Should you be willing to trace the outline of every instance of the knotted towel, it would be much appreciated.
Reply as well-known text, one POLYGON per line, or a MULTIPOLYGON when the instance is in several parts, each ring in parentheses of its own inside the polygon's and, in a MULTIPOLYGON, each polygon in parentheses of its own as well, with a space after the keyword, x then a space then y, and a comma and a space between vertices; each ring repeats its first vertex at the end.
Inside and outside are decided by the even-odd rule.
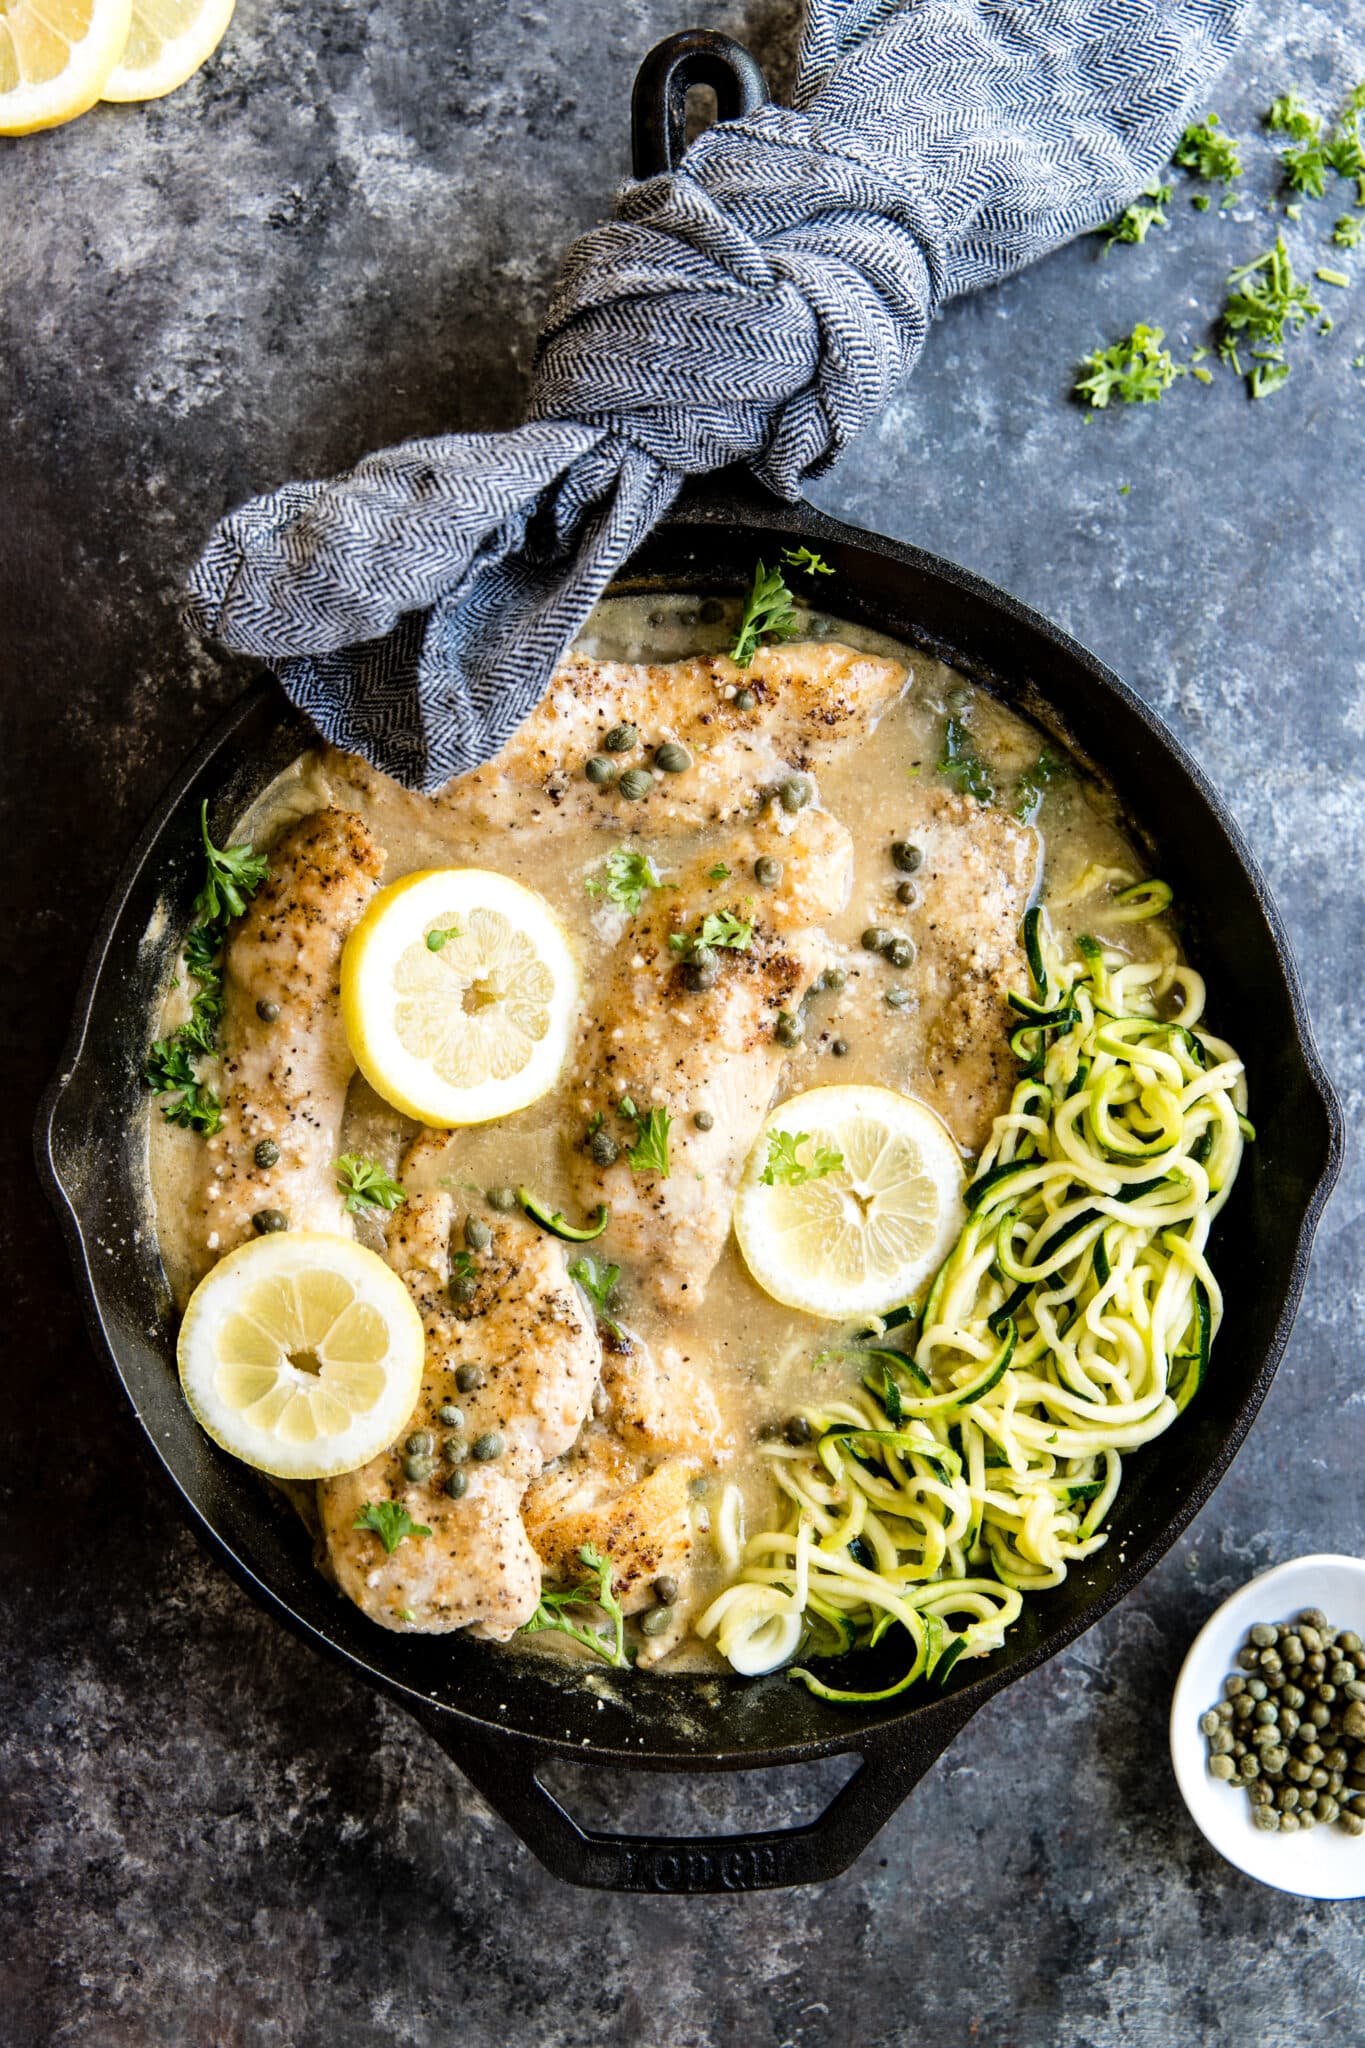
POLYGON ((539 346, 526 424, 510 433, 428 437, 373 455, 330 483, 292 483, 237 510, 218 525, 192 578, 188 616, 204 633, 273 663, 289 695, 328 738, 424 792, 491 756, 537 703, 553 666, 611 577, 673 500, 685 475, 743 461, 775 491, 791 497, 875 417, 915 362, 936 309, 1106 220, 1160 171, 1200 92, 1232 48, 1248 0, 810 0, 793 103, 713 126, 690 146, 678 171, 625 186, 614 219, 571 247, 539 346))

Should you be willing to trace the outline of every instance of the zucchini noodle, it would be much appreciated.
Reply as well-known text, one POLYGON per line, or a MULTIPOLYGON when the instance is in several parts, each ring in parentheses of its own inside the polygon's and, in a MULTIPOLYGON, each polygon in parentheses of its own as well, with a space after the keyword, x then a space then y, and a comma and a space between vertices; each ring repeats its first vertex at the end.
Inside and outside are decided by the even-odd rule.
MULTIPOLYGON (((1231 1191, 1247 1139, 1245 1072, 1232 1048, 1203 1028, 1204 982, 1172 956, 1137 962, 1081 936, 1076 961, 1060 964, 1042 911, 1032 909, 1023 930, 1034 995, 1010 994, 1020 1078, 966 1189, 967 1220, 921 1311, 885 1318, 877 1343, 851 1342, 836 1354, 864 1368, 861 1386, 803 1409, 813 1440, 765 1445, 780 1501, 776 1522, 744 1543, 738 1573, 695 1624, 746 1675, 777 1668, 801 1648, 818 1659, 874 1644, 896 1625, 911 1639, 911 1668, 881 1693, 842 1692, 803 1669, 791 1674, 830 1700, 877 1700, 1000 1647, 1027 1594, 1060 1585, 1072 1564, 1098 1551, 1122 1475, 1122 1456, 1166 1431, 1200 1387, 1222 1313, 1222 1296, 1205 1254, 1209 1230, 1231 1191), (887 1327, 911 1341, 904 1351, 882 1341, 887 1327)), ((1150 880, 1123 891, 1128 924, 1161 914, 1171 900, 1167 885, 1150 880)))

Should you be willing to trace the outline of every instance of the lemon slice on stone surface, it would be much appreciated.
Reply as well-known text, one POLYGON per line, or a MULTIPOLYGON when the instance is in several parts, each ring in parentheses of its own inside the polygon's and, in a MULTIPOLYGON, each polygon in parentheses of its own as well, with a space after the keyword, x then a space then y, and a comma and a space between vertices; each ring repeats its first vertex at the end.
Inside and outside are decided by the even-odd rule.
POLYGON ((128 41, 132 15, 131 0, 0 0, 0 135, 17 136, 60 125, 85 112, 101 97, 128 41))
POLYGON ((183 1390, 196 1419, 221 1447, 261 1471, 297 1480, 325 1478, 360 1468, 392 1442, 416 1407, 424 1365, 423 1323, 405 1286, 381 1258, 352 1240, 327 1233, 299 1231, 271 1234, 243 1245, 216 1264, 192 1294, 180 1328, 177 1358, 183 1390))
POLYGON ((962 1226, 964 1169, 957 1146, 943 1124, 917 1100, 882 1087, 849 1085, 818 1088, 787 1099, 770 1113, 745 1164, 733 1219, 740 1250, 754 1279, 771 1297, 788 1306, 831 1321, 883 1312, 910 1299, 939 1266, 962 1226))
POLYGON ((187 81, 218 47, 233 15, 235 0, 132 0, 130 31, 120 60, 100 94, 106 101, 123 102, 150 100, 169 94, 187 81))
POLYGON ((570 945, 550 906, 537 893, 494 871, 468 868, 420 871, 398 881, 378 894, 345 945, 341 971, 342 1014, 351 1050, 367 1080, 386 1101, 417 1120, 441 1129, 483 1122, 523 1109, 551 1089, 564 1061, 577 1008, 578 978, 570 945))

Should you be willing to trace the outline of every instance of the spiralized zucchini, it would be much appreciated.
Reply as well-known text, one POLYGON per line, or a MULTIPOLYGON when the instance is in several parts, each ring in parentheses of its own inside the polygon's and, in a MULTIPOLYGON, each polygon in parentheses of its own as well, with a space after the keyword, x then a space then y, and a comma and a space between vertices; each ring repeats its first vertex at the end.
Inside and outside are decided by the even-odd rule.
MULTIPOLYGON (((914 1651, 908 1672, 882 1693, 841 1692, 802 1668, 792 1673, 825 1698, 878 1699, 1000 1647, 1026 1593, 1053 1587, 1106 1541, 1104 1522, 1122 1480, 1122 1455, 1166 1431, 1202 1384, 1223 1298, 1204 1253, 1210 1228, 1232 1187, 1248 1137, 1244 1068, 1231 1047, 1203 1028, 1204 982, 1172 956, 1138 962, 1081 937, 1078 959, 1061 965, 1041 911, 1025 918, 1024 938, 1035 994, 1009 997, 1019 1019, 1010 1037, 1022 1074, 967 1189, 968 1218, 922 1309, 891 1319, 915 1337, 912 1348, 852 1343, 844 1354, 866 1366, 861 1387, 805 1408, 811 1443, 766 1445, 782 1506, 777 1523, 747 1540, 738 1573, 695 1624, 741 1672, 773 1670, 803 1647, 816 1658, 875 1643, 899 1624, 914 1651)), ((1130 925, 1167 908, 1170 889, 1150 880, 1124 892, 1118 920, 1130 925)))

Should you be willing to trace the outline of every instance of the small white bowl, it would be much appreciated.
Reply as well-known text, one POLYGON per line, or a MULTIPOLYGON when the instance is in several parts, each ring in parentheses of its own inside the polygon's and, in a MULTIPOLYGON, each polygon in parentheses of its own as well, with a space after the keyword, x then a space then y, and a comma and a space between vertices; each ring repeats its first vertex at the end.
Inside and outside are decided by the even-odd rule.
POLYGON ((1209 1843, 1236 1867, 1262 1883, 1305 1898, 1345 1899, 1365 1896, 1365 1835, 1351 1836, 1333 1823, 1287 1836, 1254 1828, 1247 1792, 1240 1784, 1213 1779, 1207 1771, 1207 1742, 1198 1725, 1200 1716, 1223 1697, 1223 1680, 1236 1667, 1236 1656, 1254 1623, 1290 1621, 1307 1608, 1322 1609, 1333 1627, 1365 1635, 1365 1558, 1322 1553, 1279 1565, 1246 1584, 1215 1611, 1191 1645, 1175 1687, 1170 1718, 1170 1745, 1176 1780, 1190 1813, 1209 1843))

